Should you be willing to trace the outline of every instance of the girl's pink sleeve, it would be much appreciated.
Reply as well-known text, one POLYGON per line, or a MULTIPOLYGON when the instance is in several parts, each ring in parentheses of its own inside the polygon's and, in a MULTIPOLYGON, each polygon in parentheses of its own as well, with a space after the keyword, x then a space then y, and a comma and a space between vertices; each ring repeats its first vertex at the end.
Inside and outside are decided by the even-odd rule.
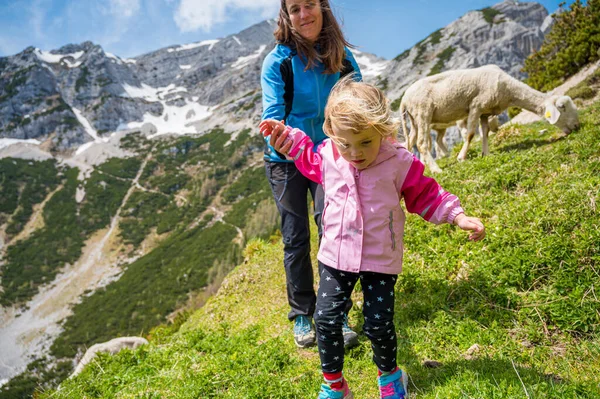
POLYGON ((292 139, 294 143, 288 154, 288 158, 291 158, 300 172, 306 177, 315 182, 321 184, 322 182, 322 174, 321 172, 322 158, 319 152, 322 144, 317 148, 317 152, 313 152, 314 144, 310 138, 301 130, 287 126, 285 131, 289 132, 288 138, 292 139))
POLYGON ((457 215, 464 212, 459 200, 455 195, 447 192, 432 178, 423 175, 424 165, 417 159, 413 155, 413 160, 402 186, 401 191, 404 198, 407 209, 409 212, 418 214, 426 220, 435 224, 440 224, 445 222, 452 223, 457 215))

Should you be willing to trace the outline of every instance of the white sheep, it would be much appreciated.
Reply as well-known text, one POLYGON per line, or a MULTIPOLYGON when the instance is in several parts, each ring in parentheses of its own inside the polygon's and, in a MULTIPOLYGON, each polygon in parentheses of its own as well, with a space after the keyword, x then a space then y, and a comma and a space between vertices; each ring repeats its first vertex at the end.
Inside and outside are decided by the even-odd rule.
POLYGON ((92 345, 85 353, 72 374, 68 378, 72 378, 79 374, 84 368, 95 357, 97 353, 102 352, 113 354, 117 353, 123 349, 134 349, 149 342, 146 339, 141 337, 118 337, 106 342, 92 345))
MULTIPOLYGON (((467 141, 467 120, 461 120, 455 123, 436 123, 431 125, 431 130, 437 131, 436 144, 436 153, 438 157, 446 157, 449 153, 448 149, 443 140, 448 128, 453 126, 457 127, 464 141, 467 141)), ((489 132, 496 133, 499 128, 498 116, 493 116, 488 119, 488 124, 489 132)), ((415 143, 413 138, 412 146, 410 148, 412 152, 415 143)))
POLYGON ((403 129, 406 133, 406 117, 410 118, 411 131, 408 137, 408 148, 412 148, 415 142, 425 164, 434 172, 441 171, 430 153, 432 145, 430 131, 432 126, 463 120, 467 121, 466 135, 463 146, 458 156, 458 160, 464 160, 471 140, 479 122, 481 126, 482 148, 483 155, 489 155, 488 140, 488 116, 499 114, 510 106, 516 106, 544 116, 550 123, 555 125, 568 134, 579 126, 579 121, 576 107, 569 96, 549 96, 534 89, 507 74, 495 65, 487 65, 479 68, 448 71, 422 79, 412 84, 405 92, 400 105, 403 129))

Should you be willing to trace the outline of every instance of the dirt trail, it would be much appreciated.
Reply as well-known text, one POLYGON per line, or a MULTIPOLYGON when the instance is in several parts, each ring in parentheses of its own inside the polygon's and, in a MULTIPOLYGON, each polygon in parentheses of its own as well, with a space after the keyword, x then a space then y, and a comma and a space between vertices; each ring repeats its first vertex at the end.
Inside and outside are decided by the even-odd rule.
POLYGON ((223 220, 225 213, 220 209, 214 206, 210 206, 206 209, 213 212, 215 216, 207 226, 208 228, 218 221, 231 226, 235 228, 237 232, 237 235, 233 242, 234 242, 241 246, 244 244, 244 235, 242 230, 237 226, 227 222, 223 220))
POLYGON ((137 183, 151 155, 151 150, 141 166, 135 178, 112 219, 109 228, 97 232, 87 240, 81 257, 75 264, 66 266, 52 283, 41 288, 39 293, 26 305, 26 310, 22 311, 15 307, 0 308, 0 385, 21 372, 29 362, 31 356, 40 356, 47 353, 50 345, 61 332, 60 323, 71 314, 71 305, 77 303, 86 290, 99 288, 118 278, 121 268, 117 265, 124 260, 117 257, 119 241, 114 233, 119 221, 121 211, 132 193, 136 189, 137 183))

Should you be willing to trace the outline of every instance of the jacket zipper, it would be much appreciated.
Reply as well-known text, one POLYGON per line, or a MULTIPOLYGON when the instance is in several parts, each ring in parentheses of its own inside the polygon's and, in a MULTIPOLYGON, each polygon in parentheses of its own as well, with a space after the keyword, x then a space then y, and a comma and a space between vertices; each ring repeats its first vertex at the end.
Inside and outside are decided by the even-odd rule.
MULTIPOLYGON (((315 79, 317 96, 317 118, 320 118, 321 111, 320 104, 320 95, 319 80, 317 74, 317 72, 313 69, 312 68, 313 75, 315 79)), ((315 118, 311 119, 312 137, 316 139, 316 132, 314 126, 314 119, 315 118)))
POLYGON ((389 214, 389 228, 391 235, 391 239, 392 243, 391 247, 394 252, 396 248, 396 246, 395 233, 393 227, 393 211, 390 211, 389 214))

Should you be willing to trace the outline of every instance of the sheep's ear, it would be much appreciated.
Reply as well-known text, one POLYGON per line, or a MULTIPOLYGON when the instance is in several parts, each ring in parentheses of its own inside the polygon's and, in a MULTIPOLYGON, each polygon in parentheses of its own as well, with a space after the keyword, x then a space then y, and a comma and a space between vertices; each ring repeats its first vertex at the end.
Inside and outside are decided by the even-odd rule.
POLYGON ((546 108, 545 114, 544 116, 549 123, 554 125, 555 124, 556 124, 560 116, 560 111, 553 105, 548 105, 546 108))
POLYGON ((560 110, 565 110, 567 105, 569 102, 572 103, 572 99, 568 96, 562 96, 558 98, 556 102, 556 107, 560 110))

